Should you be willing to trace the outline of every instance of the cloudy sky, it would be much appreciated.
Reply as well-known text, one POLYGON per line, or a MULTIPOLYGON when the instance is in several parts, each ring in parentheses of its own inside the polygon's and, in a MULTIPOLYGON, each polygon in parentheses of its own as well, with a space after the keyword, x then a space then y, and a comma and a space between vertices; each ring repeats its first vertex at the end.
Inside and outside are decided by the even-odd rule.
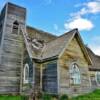
POLYGON ((12 2, 19 5, 24 7, 27 8, 27 24, 34 27, 50 32, 59 36, 60 35, 74 28, 78 28, 81 35, 84 41, 84 43, 88 45, 96 54, 100 55, 100 0, 0 0, 0 9, 2 9, 2 8, 7 1, 12 2))

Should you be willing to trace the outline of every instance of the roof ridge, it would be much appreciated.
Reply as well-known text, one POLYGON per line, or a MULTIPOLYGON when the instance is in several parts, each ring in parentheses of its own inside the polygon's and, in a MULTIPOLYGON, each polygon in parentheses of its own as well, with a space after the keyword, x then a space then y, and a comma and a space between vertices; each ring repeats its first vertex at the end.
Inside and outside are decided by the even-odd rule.
POLYGON ((66 35, 73 33, 73 32, 79 30, 76 28, 63 34, 59 36, 53 40, 47 43, 48 44, 52 42, 56 41, 60 38, 66 35))
POLYGON ((65 35, 74 31, 79 31, 77 30, 79 29, 75 28, 71 30, 57 37, 59 38, 65 35))
POLYGON ((41 29, 40 29, 27 25, 26 27, 33 29, 42 33, 45 33, 54 37, 58 37, 52 33, 50 33, 41 29))
POLYGON ((66 43, 69 43, 69 39, 70 41, 71 37, 73 37, 73 36, 76 32, 77 29, 74 29, 64 34, 49 42, 45 44, 45 47, 43 48, 41 53, 42 59, 47 58, 48 58, 59 55, 59 54, 64 47, 66 43))

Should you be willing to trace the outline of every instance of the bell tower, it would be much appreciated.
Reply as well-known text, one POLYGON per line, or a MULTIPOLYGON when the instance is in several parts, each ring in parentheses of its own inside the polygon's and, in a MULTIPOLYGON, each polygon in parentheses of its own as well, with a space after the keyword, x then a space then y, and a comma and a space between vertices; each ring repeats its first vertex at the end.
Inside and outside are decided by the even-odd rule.
POLYGON ((25 30, 26 13, 26 9, 24 8, 11 3, 7 3, 1 12, 0 17, 0 94, 3 93, 3 94, 14 93, 18 93, 20 90, 20 86, 21 70, 22 63, 23 49, 23 40, 22 35, 20 31, 21 29, 25 30))

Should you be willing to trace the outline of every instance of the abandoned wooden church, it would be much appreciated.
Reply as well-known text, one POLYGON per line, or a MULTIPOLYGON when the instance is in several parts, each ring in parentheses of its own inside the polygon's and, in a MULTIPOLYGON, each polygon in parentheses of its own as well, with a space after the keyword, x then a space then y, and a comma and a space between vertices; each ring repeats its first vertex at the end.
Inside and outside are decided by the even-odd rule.
POLYGON ((94 89, 99 88, 100 84, 100 56, 95 55, 89 48, 85 46, 81 37, 79 33, 78 29, 74 29, 60 36, 55 36, 51 34, 31 27, 26 25, 26 9, 24 8, 11 3, 7 3, 2 10, 0 16, 0 94, 12 94, 10 93, 16 94, 20 93, 21 94, 29 94, 32 92, 36 93, 43 92, 44 92, 57 95, 62 94, 75 95, 85 93, 93 90, 94 89))

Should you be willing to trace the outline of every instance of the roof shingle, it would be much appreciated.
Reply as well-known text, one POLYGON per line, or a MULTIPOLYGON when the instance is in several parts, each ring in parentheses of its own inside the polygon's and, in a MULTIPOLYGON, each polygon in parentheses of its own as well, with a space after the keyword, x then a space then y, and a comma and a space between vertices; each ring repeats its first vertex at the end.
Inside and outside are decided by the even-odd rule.
POLYGON ((75 35, 76 29, 75 29, 71 30, 71 31, 66 33, 62 35, 56 39, 46 44, 44 48, 43 49, 41 57, 42 55, 42 59, 50 58, 51 57, 59 55, 61 51, 62 51, 65 46, 66 44, 67 46, 67 44, 73 35, 74 33, 75 35))
POLYGON ((89 67, 90 70, 100 70, 100 56, 95 55, 90 48, 86 47, 89 55, 92 61, 92 66, 89 67))

